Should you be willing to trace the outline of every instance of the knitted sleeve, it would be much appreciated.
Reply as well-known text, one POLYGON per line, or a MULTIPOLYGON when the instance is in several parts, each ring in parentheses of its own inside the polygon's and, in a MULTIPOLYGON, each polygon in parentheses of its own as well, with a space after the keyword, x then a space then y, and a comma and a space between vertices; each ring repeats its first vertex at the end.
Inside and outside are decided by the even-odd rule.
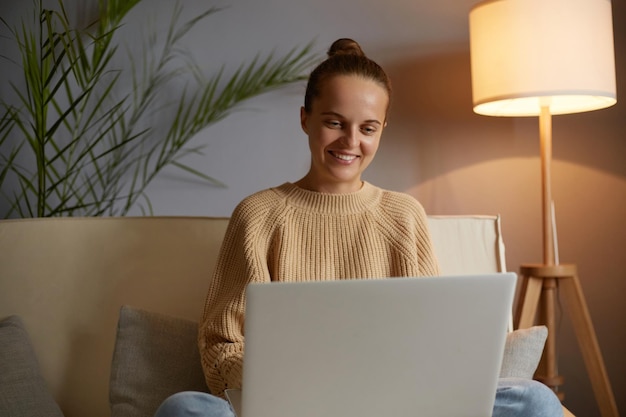
POLYGON ((418 204, 418 221, 416 224, 416 230, 418 246, 418 261, 420 270, 422 276, 436 276, 440 275, 439 264, 435 254, 434 248, 428 226, 427 217, 425 212, 421 204, 418 204))
POLYGON ((243 328, 245 309, 245 289, 250 282, 266 282, 270 280, 265 258, 262 254, 262 225, 255 221, 259 214, 247 204, 240 204, 235 210, 228 226, 208 292, 198 334, 198 342, 202 365, 209 390, 212 394, 223 397, 225 388, 241 388, 244 341, 243 328))

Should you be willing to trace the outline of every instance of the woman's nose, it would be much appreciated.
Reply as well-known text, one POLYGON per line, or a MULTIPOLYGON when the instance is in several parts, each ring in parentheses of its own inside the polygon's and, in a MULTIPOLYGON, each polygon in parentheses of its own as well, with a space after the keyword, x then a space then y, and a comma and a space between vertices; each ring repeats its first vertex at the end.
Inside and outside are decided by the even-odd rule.
POLYGON ((341 139, 341 142, 345 145, 349 147, 354 147, 358 145, 358 128, 354 127, 352 128, 350 127, 344 130, 344 134, 341 139))

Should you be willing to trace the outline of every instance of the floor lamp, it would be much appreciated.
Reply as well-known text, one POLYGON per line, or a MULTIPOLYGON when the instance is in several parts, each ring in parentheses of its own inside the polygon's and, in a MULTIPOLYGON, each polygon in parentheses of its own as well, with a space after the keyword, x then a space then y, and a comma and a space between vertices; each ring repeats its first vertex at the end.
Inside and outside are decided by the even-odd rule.
POLYGON ((522 282, 516 317, 516 327, 523 328, 533 325, 539 310, 539 321, 547 325, 549 332, 542 364, 543 373, 535 377, 554 389, 562 399, 564 394, 559 388, 564 379, 558 374, 556 357, 555 303, 558 289, 568 309, 600 410, 603 417, 617 417, 618 411, 574 264, 559 264, 555 248, 554 213, 551 193, 552 115, 582 112, 606 108, 616 103, 616 92, 611 5, 610 0, 490 0, 479 3, 472 8, 469 15, 472 83, 474 111, 478 114, 492 116, 539 116, 539 122, 542 183, 543 263, 522 265, 520 271, 522 282))

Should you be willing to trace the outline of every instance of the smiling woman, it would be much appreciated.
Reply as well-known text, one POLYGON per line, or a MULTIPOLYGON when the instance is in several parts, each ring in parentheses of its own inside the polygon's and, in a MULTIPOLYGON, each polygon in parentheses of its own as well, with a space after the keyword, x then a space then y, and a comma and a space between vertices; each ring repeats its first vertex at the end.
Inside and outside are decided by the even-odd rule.
MULTIPOLYGON (((221 417, 233 417, 232 412, 224 398, 226 389, 241 388, 243 374, 245 295, 248 284, 257 283, 433 276, 439 273, 425 213, 420 203, 409 195, 382 189, 362 180, 361 175, 374 158, 386 123, 391 91, 389 79, 380 66, 365 56, 355 41, 341 38, 331 46, 328 59, 319 65, 310 76, 301 115, 301 126, 308 137, 311 154, 311 167, 303 179, 258 192, 244 199, 232 213, 209 289, 198 333, 199 349, 206 380, 212 394, 180 393, 168 398, 156 413, 158 417, 199 415, 221 417)), ((537 382, 529 381, 521 385, 513 381, 502 381, 493 416, 556 416, 561 409, 558 399, 548 388, 537 382)))

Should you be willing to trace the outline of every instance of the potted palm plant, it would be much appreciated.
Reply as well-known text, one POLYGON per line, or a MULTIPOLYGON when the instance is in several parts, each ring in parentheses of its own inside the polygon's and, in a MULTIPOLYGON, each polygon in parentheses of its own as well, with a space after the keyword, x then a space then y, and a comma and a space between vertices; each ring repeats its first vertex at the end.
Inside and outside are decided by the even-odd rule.
POLYGON ((45 8, 40 0, 35 0, 32 22, 23 21, 19 26, 0 19, 19 51, 19 57, 12 62, 19 67, 24 80, 10 85, 11 99, 2 98, 0 112, 0 218, 72 216, 125 216, 134 205, 149 214, 152 210, 145 188, 166 167, 176 167, 208 183, 215 183, 215 179, 181 162, 184 156, 202 150, 203 145, 193 145, 191 140, 199 131, 224 118, 241 102, 260 94, 303 79, 303 74, 312 62, 311 44, 295 48, 283 56, 272 54, 252 58, 229 75, 223 70, 208 76, 194 63, 192 54, 180 53, 180 42, 198 23, 219 12, 220 8, 211 8, 190 20, 181 22, 181 5, 174 6, 171 22, 159 43, 148 37, 140 54, 129 55, 128 65, 115 65, 117 54, 124 53, 118 32, 128 14, 141 0, 99 0, 98 18, 92 23, 78 28, 70 22, 64 0, 58 0, 55 8, 45 8), (161 103, 159 93, 181 78, 192 80, 166 103, 161 103), (145 121, 157 119, 164 109, 171 117, 157 128, 145 121), (129 81, 130 88, 124 88, 124 80, 129 81))

